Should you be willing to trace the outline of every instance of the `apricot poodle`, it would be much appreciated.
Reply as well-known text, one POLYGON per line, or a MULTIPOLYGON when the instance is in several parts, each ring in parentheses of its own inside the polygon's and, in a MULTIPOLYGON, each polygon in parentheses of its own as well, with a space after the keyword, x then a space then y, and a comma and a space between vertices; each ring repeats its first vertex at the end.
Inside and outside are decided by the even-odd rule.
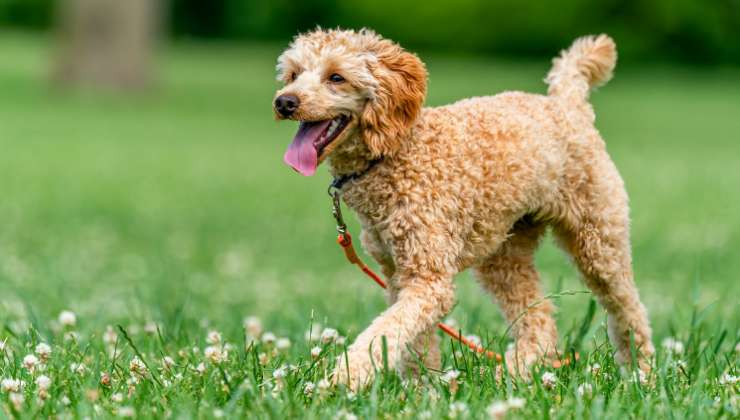
POLYGON ((318 30, 297 36, 278 60, 277 70, 284 85, 277 93, 273 105, 276 117, 301 122, 283 160, 303 175, 312 175, 321 162, 328 159, 331 173, 341 181, 341 197, 361 220, 363 248, 379 263, 389 280, 389 308, 379 315, 348 349, 347 358, 339 357, 333 380, 357 388, 372 380, 375 366, 381 366, 381 336, 386 336, 390 368, 401 370, 420 359, 430 368, 439 368, 440 359, 435 324, 450 311, 455 301, 453 275, 472 267, 481 285, 495 298, 512 327, 514 346, 505 356, 509 371, 526 377, 532 364, 556 353, 557 335, 551 302, 543 298, 533 256, 547 225, 581 271, 586 284, 608 312, 608 329, 619 363, 629 362, 631 339, 637 349, 639 366, 646 371, 654 349, 647 315, 632 278, 628 202, 623 182, 594 124, 595 114, 588 100, 590 89, 610 80, 616 60, 615 43, 606 35, 582 37, 556 59, 547 79, 548 96, 516 92, 467 99, 441 107, 422 107, 426 93, 427 71, 420 58, 369 30, 318 30))

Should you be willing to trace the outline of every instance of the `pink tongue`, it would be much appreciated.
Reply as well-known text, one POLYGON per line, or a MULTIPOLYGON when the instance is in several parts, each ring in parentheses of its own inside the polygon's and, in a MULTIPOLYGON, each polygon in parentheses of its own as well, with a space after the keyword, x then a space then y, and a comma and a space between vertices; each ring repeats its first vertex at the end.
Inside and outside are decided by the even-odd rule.
POLYGON ((330 118, 329 120, 314 122, 301 122, 299 129, 284 155, 284 162, 286 163, 304 176, 310 176, 315 173, 318 162, 317 151, 314 144, 325 130, 326 130, 331 122, 330 118))

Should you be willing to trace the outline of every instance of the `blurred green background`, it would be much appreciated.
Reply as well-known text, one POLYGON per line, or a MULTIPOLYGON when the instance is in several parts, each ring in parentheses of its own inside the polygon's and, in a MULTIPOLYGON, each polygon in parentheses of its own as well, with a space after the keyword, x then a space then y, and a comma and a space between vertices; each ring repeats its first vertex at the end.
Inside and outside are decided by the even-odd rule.
MULTIPOLYGON (((606 0, 602 1, 576 0, 545 1, 529 0, 429 0, 422 2, 415 0, 300 0, 254 1, 250 0, 162 0, 167 33, 179 38, 192 37, 216 39, 253 39, 284 40, 301 31, 321 26, 371 27, 409 47, 451 51, 516 55, 548 55, 581 34, 607 32, 618 39, 623 57, 647 59, 672 59, 700 63, 740 62, 740 0, 606 0)), ((53 25, 55 14, 55 3, 63 3, 68 0, 0 0, 0 25, 12 25, 45 29, 53 25)), ((145 0, 154 3, 159 0, 145 0)))
MULTIPOLYGON (((85 81, 85 71, 70 79, 56 75, 59 56, 70 55, 72 64, 81 64, 93 54, 69 53, 89 38, 59 35, 65 26, 50 0, 0 0, 0 187, 0 321, 14 330, 30 319, 49 319, 66 307, 74 310, 88 327, 153 320, 184 335, 195 335, 204 318, 238 338, 242 315, 261 315, 269 328, 299 340, 312 316, 346 333, 356 333, 384 308, 381 290, 348 265, 334 243, 334 230, 325 191, 329 178, 325 168, 312 178, 301 178, 280 161, 296 127, 291 123, 275 123, 271 111, 276 57, 296 32, 319 24, 374 28, 419 53, 430 69, 428 106, 440 105, 466 97, 516 89, 544 93, 543 79, 553 55, 583 33, 607 32, 615 36, 621 57, 614 80, 592 96, 599 127, 626 182, 632 202, 635 273, 658 337, 673 334, 676 325, 685 326, 694 306, 707 309, 706 317, 736 331, 740 317, 737 308, 740 237, 740 138, 739 1, 636 1, 484 2, 337 1, 263 2, 173 0, 161 9, 156 29, 164 37, 148 46, 154 59, 138 71, 154 75, 139 85, 126 78, 119 86, 104 77, 85 81)), ((469 333, 501 333, 506 324, 467 274, 458 284, 460 302, 453 315, 469 333)), ((547 291, 583 289, 574 270, 549 240, 537 257, 547 291)), ((565 331, 583 317, 589 296, 579 295, 560 299, 560 323, 565 331)))

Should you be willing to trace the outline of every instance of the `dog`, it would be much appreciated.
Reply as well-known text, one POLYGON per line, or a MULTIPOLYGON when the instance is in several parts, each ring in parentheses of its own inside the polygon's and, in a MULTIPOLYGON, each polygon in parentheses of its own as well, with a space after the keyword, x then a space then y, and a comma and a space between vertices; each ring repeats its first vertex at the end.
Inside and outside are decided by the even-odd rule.
POLYGON ((325 159, 346 204, 355 211, 362 225, 361 242, 389 280, 388 306, 337 360, 333 381, 357 389, 371 381, 382 362, 381 337, 386 337, 388 368, 404 371, 420 361, 431 369, 440 369, 439 341, 434 325, 451 310, 455 301, 453 275, 472 268, 480 285, 491 294, 512 326, 514 345, 504 356, 509 372, 527 378, 534 363, 556 356, 557 336, 552 303, 543 297, 534 263, 534 253, 548 226, 582 273, 585 283, 608 313, 608 330, 618 363, 630 363, 634 344, 639 368, 647 373, 654 350, 648 318, 632 277, 628 199, 623 182, 595 126, 595 113, 588 100, 591 89, 610 80, 617 58, 615 42, 606 35, 581 37, 558 56, 545 80, 549 87, 547 96, 517 92, 464 99, 446 106, 423 107, 427 86, 426 66, 418 57, 370 30, 317 30, 297 36, 277 60, 278 80, 284 83, 273 99, 275 118, 301 122, 295 136, 283 160, 302 175, 311 176, 325 159))

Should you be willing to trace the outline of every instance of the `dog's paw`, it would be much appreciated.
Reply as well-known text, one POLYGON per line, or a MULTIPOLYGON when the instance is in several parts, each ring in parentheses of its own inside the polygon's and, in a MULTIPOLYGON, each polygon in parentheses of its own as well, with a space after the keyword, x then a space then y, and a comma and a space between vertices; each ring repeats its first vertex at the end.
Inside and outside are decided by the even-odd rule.
POLYGON ((509 375, 514 378, 518 378, 527 382, 531 381, 532 375, 532 366, 539 362, 543 361, 545 357, 537 351, 526 351, 511 349, 505 353, 506 369, 509 375))
POLYGON ((348 364, 344 354, 339 356, 332 377, 334 385, 344 385, 350 388, 351 390, 356 391, 370 383, 373 379, 375 374, 375 369, 368 356, 350 352, 347 354, 348 364))

